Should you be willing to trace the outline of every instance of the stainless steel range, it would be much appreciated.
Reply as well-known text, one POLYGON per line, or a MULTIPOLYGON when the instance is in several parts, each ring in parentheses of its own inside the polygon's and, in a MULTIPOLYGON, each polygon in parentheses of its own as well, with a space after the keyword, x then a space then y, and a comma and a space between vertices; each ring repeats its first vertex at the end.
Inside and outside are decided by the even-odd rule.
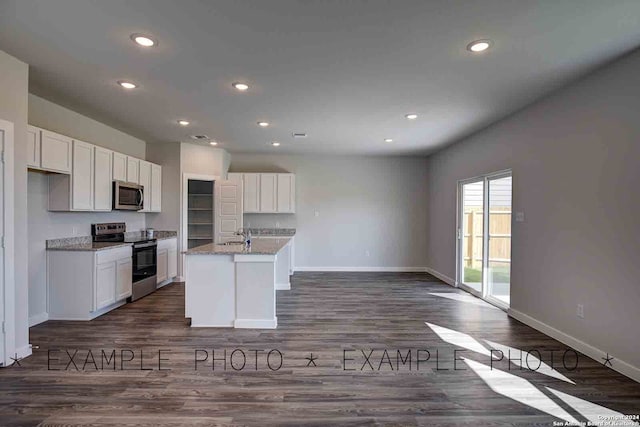
POLYGON ((157 240, 148 238, 143 234, 136 234, 132 237, 125 236, 126 227, 126 223, 103 223, 101 224, 92 224, 92 236, 94 242, 127 242, 132 243, 133 279, 131 301, 134 301, 155 291, 157 283, 157 240))

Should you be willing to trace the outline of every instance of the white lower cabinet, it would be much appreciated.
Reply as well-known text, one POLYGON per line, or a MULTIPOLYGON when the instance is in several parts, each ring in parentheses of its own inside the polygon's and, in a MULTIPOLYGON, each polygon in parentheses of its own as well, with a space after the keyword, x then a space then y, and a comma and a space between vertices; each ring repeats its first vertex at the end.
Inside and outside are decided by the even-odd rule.
POLYGON ((121 300, 130 297, 132 294, 132 283, 133 265, 132 261, 129 257, 128 259, 120 259, 116 261, 116 300, 121 300))
POLYGON ((167 279, 168 268, 168 250, 159 248, 157 255, 157 283, 161 283, 167 279))
POLYGON ((126 246, 98 251, 63 251, 51 250, 47 251, 47 272, 49 295, 49 319, 56 320, 90 320, 103 314, 125 303, 127 297, 131 296, 132 282, 132 246, 126 246))
POLYGON ((169 239, 158 240, 157 257, 157 283, 159 284, 163 282, 170 281, 177 276, 177 238, 169 238, 169 239))
POLYGON ((96 270, 96 298, 95 309, 101 309, 115 302, 116 294, 116 282, 117 278, 116 271, 116 262, 110 262, 103 264, 97 265, 96 270))
MULTIPOLYGON (((177 247, 173 248, 175 249, 169 249, 168 254, 167 273, 167 277, 169 278, 173 278, 177 276, 177 268, 178 254, 177 247)), ((177 246, 177 241, 176 244, 177 246)))

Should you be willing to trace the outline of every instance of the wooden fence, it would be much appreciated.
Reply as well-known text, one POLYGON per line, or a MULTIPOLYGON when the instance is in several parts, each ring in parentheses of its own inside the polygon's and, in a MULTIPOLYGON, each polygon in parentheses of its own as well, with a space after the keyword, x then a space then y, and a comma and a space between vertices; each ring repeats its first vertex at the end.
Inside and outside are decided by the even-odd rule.
MULTIPOLYGON (((489 260, 490 266, 503 265, 509 266, 511 258, 511 212, 510 208, 491 208, 489 219, 489 260)), ((471 207, 465 209, 463 223, 463 243, 464 265, 474 269, 481 269, 483 256, 483 211, 481 207, 471 207)))

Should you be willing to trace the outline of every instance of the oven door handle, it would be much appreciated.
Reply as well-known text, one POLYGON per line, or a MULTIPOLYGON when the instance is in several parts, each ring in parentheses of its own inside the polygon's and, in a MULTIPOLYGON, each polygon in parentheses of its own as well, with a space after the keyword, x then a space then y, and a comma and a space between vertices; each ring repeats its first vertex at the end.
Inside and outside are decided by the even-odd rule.
POLYGON ((146 248, 150 247, 157 246, 157 243, 155 242, 150 242, 148 243, 138 244, 134 244, 133 248, 134 250, 139 249, 146 248))

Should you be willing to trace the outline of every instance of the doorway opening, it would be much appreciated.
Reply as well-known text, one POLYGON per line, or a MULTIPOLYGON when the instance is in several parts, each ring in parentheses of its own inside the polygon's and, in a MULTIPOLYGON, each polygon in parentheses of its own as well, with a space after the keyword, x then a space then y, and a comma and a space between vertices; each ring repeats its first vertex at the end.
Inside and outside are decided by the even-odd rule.
POLYGON ((508 308, 510 304, 511 262, 512 185, 512 174, 510 170, 464 180, 458 182, 458 231, 457 280, 461 287, 475 295, 502 308, 508 308))

